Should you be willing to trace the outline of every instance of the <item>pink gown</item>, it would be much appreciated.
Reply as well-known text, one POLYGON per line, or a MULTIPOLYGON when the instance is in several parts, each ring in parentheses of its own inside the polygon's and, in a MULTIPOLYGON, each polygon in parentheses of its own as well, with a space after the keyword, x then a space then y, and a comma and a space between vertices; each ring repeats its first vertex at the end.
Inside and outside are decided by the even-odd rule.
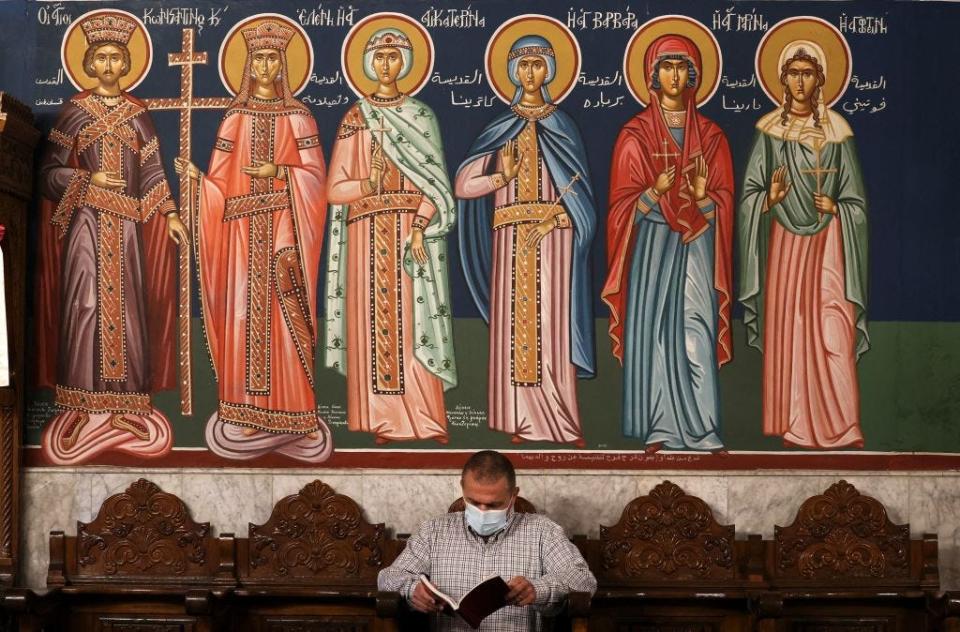
MULTIPOLYGON (((537 269, 539 336, 528 341, 521 339, 514 330, 514 276, 522 257, 515 257, 515 233, 525 225, 508 225, 494 231, 490 307, 490 341, 488 415, 489 428, 514 435, 519 440, 573 443, 583 439, 576 393, 576 368, 572 361, 570 343, 570 295, 573 236, 569 221, 564 212, 560 220, 562 228, 554 228, 540 242, 537 269), (539 380, 535 385, 516 380, 514 344, 539 345, 539 380)), ((466 165, 460 170, 455 185, 457 198, 475 198, 494 193, 494 208, 520 202, 515 181, 499 187, 495 177, 489 175, 488 165, 495 155, 487 155, 466 165)), ((542 159, 539 164, 539 200, 545 202, 556 201, 557 193, 542 159)), ((500 174, 502 170, 498 154, 494 171, 500 174)))
POLYGON ((413 282, 402 267, 402 258, 415 218, 425 226, 435 212, 434 206, 384 154, 386 165, 379 197, 376 190, 365 196, 361 184, 369 179, 373 137, 358 107, 354 106, 345 116, 330 160, 328 197, 331 204, 349 205, 347 224, 347 260, 348 279, 346 288, 347 422, 349 430, 374 433, 380 441, 412 440, 436 438, 446 442, 447 420, 443 395, 443 382, 414 357, 413 330, 413 282), (409 202, 409 208, 376 210, 388 194, 409 202))

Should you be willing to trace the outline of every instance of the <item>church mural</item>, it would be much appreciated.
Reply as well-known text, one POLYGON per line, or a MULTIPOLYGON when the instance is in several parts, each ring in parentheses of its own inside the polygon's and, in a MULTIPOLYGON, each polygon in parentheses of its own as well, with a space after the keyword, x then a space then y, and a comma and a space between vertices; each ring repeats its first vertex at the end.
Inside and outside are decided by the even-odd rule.
POLYGON ((175 8, 155 2, 26 2, 34 48, 26 75, 8 81, 25 89, 47 134, 37 177, 41 195, 33 221, 27 462, 36 465, 429 467, 458 464, 464 449, 512 449, 521 467, 752 469, 758 467, 932 468, 959 465, 960 291, 950 275, 960 251, 946 183, 930 175, 954 163, 934 122, 949 119, 950 95, 917 103, 914 88, 931 82, 951 94, 920 49, 904 45, 921 26, 935 32, 956 7, 900 3, 690 3, 679 16, 672 5, 563 7, 536 2, 430 7, 412 2, 307 5, 197 0, 175 8))

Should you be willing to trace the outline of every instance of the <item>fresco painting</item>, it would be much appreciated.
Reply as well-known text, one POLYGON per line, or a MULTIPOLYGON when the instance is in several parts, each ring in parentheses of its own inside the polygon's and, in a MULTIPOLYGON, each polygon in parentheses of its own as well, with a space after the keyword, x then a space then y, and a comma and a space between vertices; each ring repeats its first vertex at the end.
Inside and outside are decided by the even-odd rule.
MULTIPOLYGON (((35 218, 32 318, 33 378, 27 432, 29 460, 38 465, 390 466, 389 454, 408 454, 405 464, 440 465, 459 451, 491 447, 516 451, 532 465, 753 467, 766 456, 913 454, 917 468, 937 456, 960 455, 960 432, 936 435, 960 400, 948 387, 932 412, 924 408, 925 366, 909 358, 912 349, 937 349, 938 385, 951 384, 960 347, 958 296, 946 287, 937 308, 914 316, 906 296, 876 281, 877 267, 890 274, 874 241, 894 243, 882 221, 896 212, 890 182, 873 158, 885 141, 873 131, 887 108, 887 79, 924 57, 877 57, 876 39, 887 34, 886 22, 851 22, 845 7, 784 3, 771 12, 692 5, 690 13, 566 10, 515 11, 508 3, 421 12, 407 4, 312 9, 198 2, 195 24, 157 18, 154 7, 69 5, 69 18, 51 22, 48 7, 38 7, 38 36, 61 50, 57 79, 34 83, 50 97, 35 101, 48 129, 38 180, 43 196, 35 218), (871 402, 897 383, 895 400, 931 429, 915 433, 894 429, 871 402), (857 74, 863 50, 874 79, 857 74)), ((916 238, 939 231, 931 220, 897 253, 947 264, 958 243, 944 237, 922 254, 916 238)), ((900 271, 904 285, 919 273, 907 265, 900 271)))

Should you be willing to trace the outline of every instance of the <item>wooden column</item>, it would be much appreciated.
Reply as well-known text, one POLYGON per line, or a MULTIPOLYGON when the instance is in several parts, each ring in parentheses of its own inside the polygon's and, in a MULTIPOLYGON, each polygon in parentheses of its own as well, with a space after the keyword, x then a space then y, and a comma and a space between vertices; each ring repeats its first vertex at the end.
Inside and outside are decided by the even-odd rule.
POLYGON ((11 376, 10 386, 0 387, 0 586, 9 587, 17 581, 19 552, 20 480, 20 462, 21 436, 24 419, 25 373, 24 368, 27 215, 33 186, 34 149, 40 137, 30 109, 7 94, 0 92, 0 223, 6 230, 0 245, 3 252, 8 343, 11 376))

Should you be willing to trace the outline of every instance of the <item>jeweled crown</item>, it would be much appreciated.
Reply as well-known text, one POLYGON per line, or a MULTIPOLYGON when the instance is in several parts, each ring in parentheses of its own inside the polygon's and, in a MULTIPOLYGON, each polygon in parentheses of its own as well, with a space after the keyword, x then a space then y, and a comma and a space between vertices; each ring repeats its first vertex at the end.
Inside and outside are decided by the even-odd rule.
POLYGON ((286 49, 294 35, 293 29, 280 23, 272 21, 266 21, 260 23, 255 27, 242 30, 242 34, 246 43, 248 50, 252 52, 257 50, 268 49, 274 49, 282 51, 286 49))
POLYGON ((412 45, 409 39, 404 34, 399 32, 389 31, 373 38, 367 43, 364 52, 368 52, 375 49, 392 47, 393 48, 402 48, 412 50, 412 45))
POLYGON ((82 30, 89 45, 101 42, 116 42, 124 45, 128 44, 129 40, 137 26, 135 22, 124 16, 116 14, 98 14, 85 19, 80 24, 82 30))

